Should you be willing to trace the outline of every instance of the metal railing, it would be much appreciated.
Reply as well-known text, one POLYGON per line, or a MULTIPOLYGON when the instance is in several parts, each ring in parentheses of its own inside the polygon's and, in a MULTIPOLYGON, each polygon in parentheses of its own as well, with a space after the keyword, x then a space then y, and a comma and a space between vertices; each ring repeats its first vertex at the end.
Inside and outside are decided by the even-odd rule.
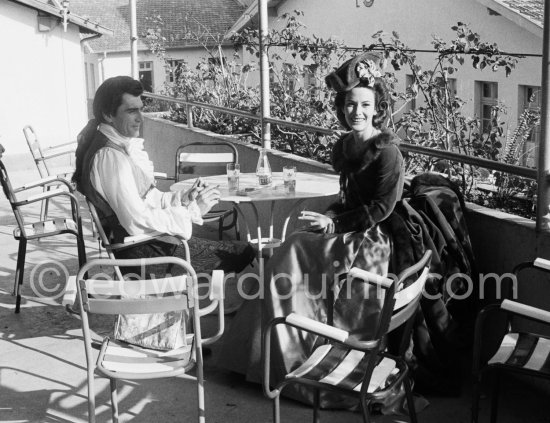
MULTIPOLYGON (((513 165, 482 158, 476 157, 454 152, 425 147, 403 142, 402 142, 399 147, 404 151, 457 162, 467 164, 501 172, 534 180, 538 179, 536 169, 513 165)), ((258 121, 262 120, 260 116, 249 112, 199 102, 180 99, 169 97, 151 93, 143 93, 145 97, 182 105, 186 107, 186 112, 188 120, 187 126, 193 127, 193 115, 192 108, 196 107, 208 109, 228 114, 258 121)), ((290 121, 273 118, 263 118, 268 123, 288 127, 295 129, 328 135, 336 135, 338 131, 321 127, 290 121)))

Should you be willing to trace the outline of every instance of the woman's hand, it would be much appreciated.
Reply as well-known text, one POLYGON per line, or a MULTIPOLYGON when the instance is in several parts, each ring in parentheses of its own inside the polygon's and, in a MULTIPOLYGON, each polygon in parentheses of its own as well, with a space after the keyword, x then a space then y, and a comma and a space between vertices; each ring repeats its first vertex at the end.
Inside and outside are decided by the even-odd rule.
POLYGON ((315 230, 326 230, 327 226, 328 226, 332 223, 332 219, 326 215, 315 212, 309 211, 302 211, 302 215, 297 218, 304 221, 309 222, 309 227, 306 229, 315 230))
POLYGON ((220 191, 218 190, 218 186, 211 187, 207 186, 199 191, 196 197, 196 201, 202 215, 206 214, 211 208, 219 202, 220 195, 220 191))

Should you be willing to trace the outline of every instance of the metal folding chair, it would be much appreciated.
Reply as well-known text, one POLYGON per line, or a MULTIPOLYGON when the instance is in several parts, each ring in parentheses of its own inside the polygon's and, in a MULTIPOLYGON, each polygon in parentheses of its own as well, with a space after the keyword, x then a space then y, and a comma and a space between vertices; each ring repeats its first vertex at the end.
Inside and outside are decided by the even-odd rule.
MULTIPOLYGON (((550 380, 550 336, 538 333, 538 331, 550 333, 550 311, 541 309, 508 298, 515 298, 514 285, 505 290, 506 298, 501 303, 488 305, 479 312, 476 322, 474 341, 473 376, 472 423, 478 423, 480 388, 484 376, 489 373, 493 373, 495 377, 493 384, 490 419, 492 423, 497 422, 497 416, 500 381, 503 375, 512 374, 529 376, 550 380), (487 337, 488 318, 495 315, 505 317, 505 320, 498 349, 487 354, 482 341, 487 337), (525 324, 537 322, 540 327, 533 330, 525 324)), ((550 275, 550 260, 538 258, 533 261, 518 264, 513 271, 517 282, 521 273, 527 270, 536 273, 540 278, 548 279, 550 275)), ((498 329, 490 328, 490 335, 498 334, 498 329)), ((524 414, 529 414, 527 409, 524 414)))
POLYGON ((348 280, 352 283, 364 283, 376 286, 383 300, 373 338, 365 341, 359 340, 348 332, 339 328, 293 313, 287 316, 273 319, 264 330, 263 339, 262 359, 264 368, 263 387, 265 395, 273 401, 273 411, 274 423, 280 423, 280 395, 283 388, 291 382, 311 386, 314 390, 313 422, 319 422, 320 390, 334 391, 358 398, 364 422, 368 423, 370 419, 368 405, 371 400, 381 400, 389 396, 396 387, 404 384, 410 418, 412 422, 416 422, 416 415, 407 365, 404 359, 404 353, 408 345, 414 319, 428 273, 432 252, 428 250, 419 262, 405 270, 394 280, 356 268, 351 269, 348 280), (304 363, 286 375, 283 381, 272 390, 270 383, 270 363, 271 331, 278 325, 287 325, 323 338, 328 341, 314 349, 304 363), (403 325, 402 339, 398 355, 391 355, 385 351, 385 335, 403 325), (410 276, 415 276, 416 280, 405 288, 395 292, 410 276))
MULTIPOLYGON (((70 159, 70 163, 73 163, 72 158, 74 157, 77 145, 75 141, 45 148, 41 146, 35 131, 31 125, 26 125, 23 129, 24 136, 38 171, 41 178, 46 178, 52 176, 61 177, 70 181, 74 170, 74 166, 62 167, 54 176, 51 172, 51 169, 47 162, 51 164, 53 160, 63 156, 68 156, 70 159)), ((42 202, 40 219, 46 221, 49 203, 47 199, 42 202)), ((45 191, 56 187, 51 185, 44 188, 45 191)))
MULTIPOLYGON (((88 200, 86 200, 93 223, 97 231, 101 243, 105 249, 109 258, 114 260, 116 251, 139 245, 167 235, 159 232, 152 232, 145 234, 125 237, 122 243, 112 243, 109 234, 106 233, 103 227, 95 206, 88 200)), ((171 235, 181 243, 185 250, 185 256, 187 261, 191 263, 190 253, 187 241, 182 236, 171 235)), ((114 269, 119 280, 124 280, 123 276, 119 268, 115 266, 114 269)))
MULTIPOLYGON (((190 264, 181 259, 172 257, 124 260, 96 259, 82 266, 76 278, 86 357, 88 389, 88 422, 96 422, 96 409, 94 379, 94 372, 100 376, 110 379, 112 419, 118 423, 117 380, 137 380, 173 377, 194 381, 197 385, 198 397, 198 422, 205 422, 205 409, 202 346, 216 341, 223 333, 223 317, 215 336, 203 339, 201 331, 201 318, 219 308, 219 315, 223 316, 223 272, 219 270, 214 271, 210 296, 211 302, 207 308, 199 309, 197 276, 190 264), (182 318, 182 345, 171 350, 165 351, 142 347, 104 337, 98 357, 95 357, 92 346, 92 336, 89 324, 89 314, 119 315, 118 314, 130 315, 174 312, 189 313, 190 319, 182 318), (124 281, 116 279, 112 280, 106 279, 103 272, 97 280, 86 276, 95 273, 91 270, 100 266, 102 271, 107 267, 143 266, 165 264, 179 267, 186 273, 182 276, 153 279, 124 281), (195 375, 188 374, 192 368, 196 369, 195 375), (138 293, 129 298, 128 293, 138 293), (188 330, 187 325, 191 326, 192 330, 188 330)), ((147 333, 162 329, 162 325, 158 328, 148 328, 147 333)))
POLYGON ((79 265, 84 265, 86 258, 78 200, 71 191, 71 184, 64 179, 52 176, 27 184, 15 189, 12 186, 6 168, 0 159, 0 179, 3 190, 11 206, 18 226, 13 231, 14 238, 19 241, 19 245, 14 287, 14 294, 16 298, 15 312, 19 314, 21 299, 21 287, 23 283, 27 242, 33 240, 40 240, 44 238, 64 234, 70 234, 76 236, 79 265), (41 220, 29 222, 29 217, 25 218, 23 211, 24 207, 36 202, 62 197, 69 198, 71 206, 71 217, 57 218, 49 220, 41 220), (58 189, 43 192, 39 194, 31 195, 21 198, 30 189, 39 187, 44 188, 53 185, 64 185, 68 190, 58 189))
MULTIPOLYGON (((175 161, 175 182, 182 180, 204 176, 226 174, 226 167, 227 163, 238 163, 238 152, 234 145, 228 142, 220 141, 210 143, 196 142, 180 146, 177 150, 175 161)), ((216 209, 212 210, 203 216, 204 222, 218 222, 218 236, 221 241, 223 232, 234 227, 237 239, 240 239, 240 233, 238 223, 238 211, 234 208, 231 209, 216 209), (225 223, 228 218, 232 219, 229 223, 225 223)))

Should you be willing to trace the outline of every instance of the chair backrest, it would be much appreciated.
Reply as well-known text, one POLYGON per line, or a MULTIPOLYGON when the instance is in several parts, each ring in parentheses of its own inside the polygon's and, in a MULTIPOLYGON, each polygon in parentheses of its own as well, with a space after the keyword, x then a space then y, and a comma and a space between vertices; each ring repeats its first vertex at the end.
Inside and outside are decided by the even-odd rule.
POLYGON ((32 155, 39 172, 41 178, 48 177, 50 173, 45 160, 44 159, 44 155, 42 150, 37 136, 32 126, 27 124, 23 129, 24 134, 30 151, 32 155))
MULTIPOLYGON (((93 363, 92 340, 89 322, 88 314, 119 315, 164 315, 164 319, 175 319, 177 315, 186 316, 188 311, 192 317, 189 321, 185 316, 180 322, 186 346, 192 340, 200 345, 202 341, 200 326, 199 300, 197 276, 190 264, 181 259, 174 257, 156 257, 156 258, 115 260, 109 259, 95 259, 88 262, 81 267, 77 275, 77 291, 80 307, 87 360, 89 368, 93 363), (151 266, 154 265, 169 265, 179 273, 183 270, 184 275, 154 279, 149 279, 125 281, 110 278, 106 271, 110 273, 109 268, 116 268, 128 266, 151 266), (187 326, 189 322, 193 328, 192 335, 187 336, 187 326), (100 269, 101 273, 92 272, 93 268, 100 269)), ((151 336, 154 332, 166 329, 164 323, 154 327, 143 328, 145 336, 151 336)), ((168 320, 162 320, 169 325, 168 320)), ((136 336, 137 332, 131 335, 136 336)))
POLYGON ((211 143, 196 142, 180 146, 177 150, 175 161, 175 181, 183 180, 200 176, 206 176, 226 173, 226 163, 238 163, 238 153, 234 145, 228 142, 222 141, 218 141, 211 143))
MULTIPOLYGON (((86 201, 89 209, 93 224, 99 236, 99 239, 106 251, 108 256, 110 260, 115 260, 115 256, 112 249, 110 240, 103 227, 95 206, 86 198, 86 201)), ((120 269, 118 266, 113 266, 116 275, 119 280, 125 280, 120 269)))
MULTIPOLYGON (((413 317, 418 309, 418 305, 422 295, 424 286, 429 272, 429 267, 431 260, 432 253, 429 249, 418 262, 402 271, 393 281, 393 291, 387 290, 386 295, 392 295, 392 303, 385 302, 381 311, 381 316, 378 330, 374 334, 374 338, 377 339, 405 324, 407 324, 403 332, 402 344, 400 346, 400 352, 412 329, 413 317), (410 283, 406 288, 398 290, 404 281, 408 281, 414 274, 415 278, 414 282, 410 283)), ((374 275, 357 268, 352 268, 349 273, 350 277, 372 282, 376 279, 385 280, 383 279, 392 280, 378 275, 374 275)))
POLYGON ((25 231, 25 225, 23 216, 19 209, 20 208, 16 205, 17 201, 11 182, 4 164, 0 159, 0 181, 5 195, 10 204, 14 214, 15 218, 23 236, 26 236, 25 231))
POLYGON ((407 287, 396 292, 394 310, 390 324, 389 331, 394 330, 410 320, 417 310, 427 278, 432 254, 431 250, 428 250, 418 262, 401 272, 398 276, 397 287, 399 287, 401 282, 406 280, 413 275, 417 275, 417 278, 407 287))
POLYGON ((189 263, 176 257, 167 256, 154 258, 140 259, 94 259, 82 266, 77 277, 79 299, 85 311, 89 313, 108 314, 148 314, 191 309, 198 306, 198 299, 193 291, 197 286, 197 278, 194 270, 189 263), (167 264, 178 266, 184 270, 185 275, 153 279, 135 280, 125 280, 113 279, 104 272, 105 267, 136 266, 157 265, 160 264, 167 264), (84 276, 93 268, 100 268, 104 271, 90 278, 84 276))

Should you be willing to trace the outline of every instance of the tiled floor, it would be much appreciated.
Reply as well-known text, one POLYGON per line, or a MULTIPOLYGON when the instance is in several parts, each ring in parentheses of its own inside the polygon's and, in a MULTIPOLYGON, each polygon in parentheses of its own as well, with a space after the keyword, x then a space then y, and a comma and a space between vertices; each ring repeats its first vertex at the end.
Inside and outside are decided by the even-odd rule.
MULTIPOLYGON (((59 303, 63 286, 55 274, 57 269, 61 277, 65 271, 74 275, 77 265, 76 250, 72 236, 30 244, 29 249, 21 314, 13 314, 14 298, 11 294, 18 245, 11 235, 15 223, 8 202, 2 197, 0 201, 0 245, 3 252, 0 256, 0 416, 1 422, 83 422, 87 419, 85 363, 79 321, 66 315, 59 303), (50 283, 44 286, 30 282, 46 267, 45 262, 58 267, 49 269, 50 283)), ((176 378, 142 383, 129 382, 121 385, 120 394, 121 421, 144 422, 196 421, 196 391, 192 383, 176 378)), ((211 354, 205 358, 206 417, 209 422, 243 422, 258 423, 271 421, 271 406, 258 385, 247 383, 237 376, 216 368, 216 346, 211 354)), ((499 422, 550 422, 550 406, 546 395, 522 382, 515 381, 506 385, 502 397, 499 422)), ((426 396, 430 404, 418 416, 420 422, 446 423, 469 422, 470 389, 466 370, 464 388, 460 396, 448 397, 433 395, 426 396)), ((308 422, 312 417, 310 407, 288 400, 282 400, 282 422, 308 422)), ((98 422, 109 421, 108 384, 103 380, 97 380, 97 408, 98 422)), ((321 416, 323 422, 361 422, 359 414, 346 411, 324 411, 321 416)), ((111 322, 104 319, 92 322, 96 332, 103 333, 110 331, 111 322)), ((394 416, 376 416, 375 422, 406 422, 408 417, 394 416)), ((88 225, 87 252, 90 258, 97 255, 97 243, 91 239, 88 225)), ((29 179, 29 172, 12 173, 14 186, 29 179)), ((482 401, 484 422, 487 418, 488 399, 482 401)))

